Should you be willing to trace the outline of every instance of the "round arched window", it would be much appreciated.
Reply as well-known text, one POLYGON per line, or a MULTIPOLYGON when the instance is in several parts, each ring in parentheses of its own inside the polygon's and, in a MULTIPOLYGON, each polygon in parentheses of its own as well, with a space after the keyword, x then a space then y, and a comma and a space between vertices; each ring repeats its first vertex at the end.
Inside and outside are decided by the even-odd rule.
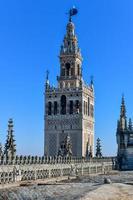
POLYGON ((69 76, 70 74, 70 63, 66 63, 65 65, 66 71, 66 75, 69 76))

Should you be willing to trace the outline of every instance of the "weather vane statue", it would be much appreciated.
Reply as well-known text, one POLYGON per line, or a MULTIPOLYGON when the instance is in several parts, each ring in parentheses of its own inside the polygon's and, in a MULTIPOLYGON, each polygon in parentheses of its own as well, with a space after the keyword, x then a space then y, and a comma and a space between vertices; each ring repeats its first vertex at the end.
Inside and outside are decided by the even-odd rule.
POLYGON ((69 10, 69 19, 70 23, 72 20, 72 16, 76 15, 78 12, 78 11, 73 5, 73 8, 69 10))

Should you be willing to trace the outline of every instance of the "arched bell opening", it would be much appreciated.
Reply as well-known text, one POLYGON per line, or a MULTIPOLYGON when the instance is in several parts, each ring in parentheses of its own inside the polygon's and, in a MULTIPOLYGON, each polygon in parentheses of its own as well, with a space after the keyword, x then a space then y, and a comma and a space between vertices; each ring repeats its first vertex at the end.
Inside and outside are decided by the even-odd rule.
POLYGON ((67 96, 63 95, 61 97, 61 114, 64 115, 66 114, 66 97, 67 96))

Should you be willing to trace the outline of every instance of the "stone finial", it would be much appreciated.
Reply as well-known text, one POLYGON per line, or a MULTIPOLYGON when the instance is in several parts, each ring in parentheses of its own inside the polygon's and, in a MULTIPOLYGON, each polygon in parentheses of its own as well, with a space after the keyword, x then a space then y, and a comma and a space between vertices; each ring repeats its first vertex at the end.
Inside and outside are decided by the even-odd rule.
POLYGON ((128 127, 129 131, 132 131, 133 129, 132 123, 132 119, 130 117, 129 120, 128 127))
POLYGON ((123 130, 127 130, 127 123, 126 110, 125 102, 124 95, 122 95, 122 99, 120 113, 120 129, 123 130))
POLYGON ((7 159, 13 160, 15 158, 16 154, 16 146, 14 136, 13 132, 14 134, 13 126, 14 128, 13 121, 12 119, 9 119, 8 124, 8 132, 6 141, 5 146, 4 153, 7 159))
POLYGON ((71 157, 72 155, 72 146, 70 136, 67 136, 63 142, 62 142, 60 147, 59 150, 58 155, 64 157, 71 157))
POLYGON ((47 69, 46 74, 46 81, 45 86, 46 90, 50 88, 49 77, 49 71, 47 69))
POLYGON ((122 117, 126 118, 126 109, 125 102, 124 95, 122 95, 121 108, 120 117, 122 117))
POLYGON ((101 144, 100 145, 101 141, 98 137, 96 147, 96 157, 98 158, 102 158, 102 155, 101 144))

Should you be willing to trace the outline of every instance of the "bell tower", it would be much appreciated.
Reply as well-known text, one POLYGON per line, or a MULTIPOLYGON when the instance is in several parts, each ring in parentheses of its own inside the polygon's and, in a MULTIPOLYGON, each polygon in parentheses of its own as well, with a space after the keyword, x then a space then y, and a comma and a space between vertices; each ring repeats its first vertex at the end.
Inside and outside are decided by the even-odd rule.
POLYGON ((57 78, 58 83, 57 87, 52 87, 49 81, 48 72, 47 74, 45 86, 45 155, 52 156, 59 155, 59 151, 66 138, 70 138, 71 144, 72 156, 83 157, 90 155, 93 155, 94 143, 94 90, 93 81, 91 81, 90 85, 85 84, 82 75, 82 59, 81 51, 78 44, 78 40, 75 31, 75 26, 72 20, 72 16, 76 14, 77 10, 74 8, 69 11, 69 19, 68 23, 66 27, 66 32, 60 50, 59 58, 60 66, 60 74, 57 78))
POLYGON ((82 84, 82 58, 79 46, 78 45, 78 41, 75 32, 75 27, 73 23, 74 22, 69 21, 67 25, 66 32, 66 34, 64 38, 63 43, 61 46, 60 55, 60 75, 59 80, 58 78, 60 88, 77 88, 81 86, 82 84))

